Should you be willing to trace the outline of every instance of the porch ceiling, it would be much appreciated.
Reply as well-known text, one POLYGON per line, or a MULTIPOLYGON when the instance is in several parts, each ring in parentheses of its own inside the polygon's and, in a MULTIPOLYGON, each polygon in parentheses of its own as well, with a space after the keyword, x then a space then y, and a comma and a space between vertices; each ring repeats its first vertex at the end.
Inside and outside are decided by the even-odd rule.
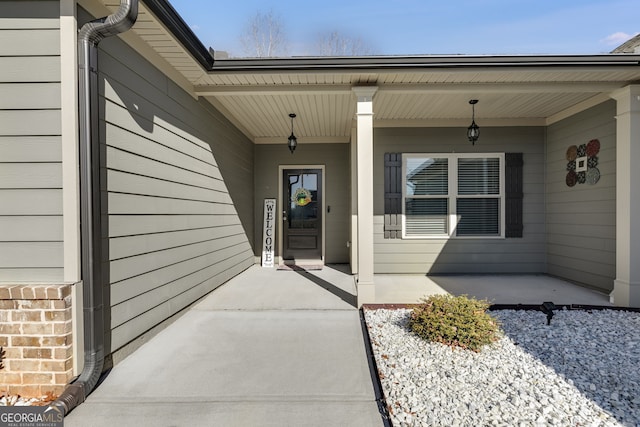
POLYGON ((557 70, 507 69, 498 71, 487 69, 460 70, 456 68, 405 72, 401 70, 366 72, 337 71, 333 72, 226 73, 213 71, 195 82, 195 92, 215 105, 256 143, 284 143, 291 130, 288 113, 296 113, 295 133, 300 142, 349 142, 357 104, 351 88, 363 85, 374 85, 379 88, 374 98, 374 127, 420 127, 469 126, 471 115, 470 99, 479 99, 476 109, 476 121, 481 127, 494 126, 543 126, 608 99, 611 91, 640 80, 640 66, 630 66, 623 70, 557 70))

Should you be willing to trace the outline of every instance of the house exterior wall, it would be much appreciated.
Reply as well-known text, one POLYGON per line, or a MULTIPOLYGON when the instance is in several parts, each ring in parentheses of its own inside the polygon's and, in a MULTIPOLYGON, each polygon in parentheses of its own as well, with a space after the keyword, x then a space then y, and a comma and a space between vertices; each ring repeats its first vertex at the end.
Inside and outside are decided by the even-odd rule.
MULTIPOLYGON (((286 145, 286 138, 283 138, 283 143, 278 145, 256 145, 255 150, 256 161, 255 166, 255 198, 254 202, 256 209, 254 220, 254 247, 256 257, 260 257, 261 252, 262 226, 263 215, 262 208, 265 198, 278 198, 279 166, 294 165, 325 165, 325 175, 324 200, 325 206, 330 207, 330 212, 325 211, 325 263, 349 263, 349 255, 347 243, 350 239, 350 146, 346 144, 300 144, 292 155, 286 145)), ((275 224, 278 229, 282 224, 275 224)), ((279 203, 277 209, 282 210, 279 203)), ((280 255, 276 250, 276 257, 280 255)), ((276 234, 280 232, 277 228, 276 234)))
POLYGON ((546 273, 544 199, 544 129, 540 127, 514 127, 510 128, 482 128, 480 138, 474 147, 466 139, 465 128, 379 128, 374 130, 374 273, 450 274, 455 273, 546 273), (523 153, 523 219, 524 229, 522 238, 488 239, 478 238, 456 239, 384 239, 384 156, 386 152, 401 153, 483 153, 516 152, 523 153))
POLYGON ((615 277, 616 245, 616 102, 611 100, 554 124, 547 128, 546 179, 547 183, 546 206, 548 269, 549 274, 605 291, 611 291, 615 277), (567 169, 567 151, 570 146, 585 144, 594 139, 599 139, 601 149, 597 155, 600 180, 594 185, 576 183, 572 188, 566 184, 567 169))
POLYGON ((0 201, 0 283, 21 283, 30 282, 61 283, 64 275, 63 244, 61 131, 60 36, 59 2, 55 1, 1 1, 0 6, 0 201))
POLYGON ((62 73, 60 5, 58 1, 1 1, 0 6, 0 345, 5 352, 4 368, 0 373, 0 393, 28 396, 41 396, 47 393, 59 394, 73 377, 72 286, 65 278, 63 221, 62 73))
POLYGON ((100 43, 99 59, 100 79, 101 141, 104 158, 104 177, 108 183, 103 196, 103 213, 108 213, 108 239, 104 241, 109 265, 105 279, 110 285, 110 309, 111 333, 107 341, 107 349, 114 352, 255 263, 249 237, 253 234, 253 144, 206 101, 198 101, 185 92, 117 37, 111 37, 100 43))

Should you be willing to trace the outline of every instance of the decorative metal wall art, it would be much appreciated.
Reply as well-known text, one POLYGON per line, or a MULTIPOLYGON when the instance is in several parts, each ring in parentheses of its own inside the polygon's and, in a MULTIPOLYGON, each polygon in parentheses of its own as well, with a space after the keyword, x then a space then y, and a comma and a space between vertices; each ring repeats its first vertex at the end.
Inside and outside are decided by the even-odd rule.
POLYGON ((598 163, 598 159, 597 155, 600 150, 600 143, 598 139, 593 139, 586 144, 582 144, 578 146, 573 145, 568 148, 566 154, 566 158, 568 162, 567 167, 567 171, 566 182, 567 186, 572 187, 578 184, 582 184, 586 183, 592 185, 598 182, 600 178, 600 172, 597 167, 598 163))

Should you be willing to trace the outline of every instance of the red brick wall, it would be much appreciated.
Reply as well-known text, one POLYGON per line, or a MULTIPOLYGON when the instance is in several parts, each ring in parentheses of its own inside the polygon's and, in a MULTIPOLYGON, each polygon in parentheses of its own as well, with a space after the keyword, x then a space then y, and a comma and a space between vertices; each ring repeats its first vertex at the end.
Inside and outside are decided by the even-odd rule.
POLYGON ((4 369, 0 370, 0 394, 20 395, 24 397, 39 397, 49 392, 59 395, 73 376, 72 343, 72 326, 71 285, 0 285, 0 345, 5 349, 4 369))

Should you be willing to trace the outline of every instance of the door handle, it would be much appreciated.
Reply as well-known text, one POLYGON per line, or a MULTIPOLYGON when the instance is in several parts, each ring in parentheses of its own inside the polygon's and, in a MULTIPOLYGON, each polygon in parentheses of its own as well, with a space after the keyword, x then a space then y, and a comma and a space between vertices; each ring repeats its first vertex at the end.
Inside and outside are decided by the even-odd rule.
POLYGON ((287 216, 287 212, 285 211, 283 211, 283 222, 286 222, 288 220, 287 216))

